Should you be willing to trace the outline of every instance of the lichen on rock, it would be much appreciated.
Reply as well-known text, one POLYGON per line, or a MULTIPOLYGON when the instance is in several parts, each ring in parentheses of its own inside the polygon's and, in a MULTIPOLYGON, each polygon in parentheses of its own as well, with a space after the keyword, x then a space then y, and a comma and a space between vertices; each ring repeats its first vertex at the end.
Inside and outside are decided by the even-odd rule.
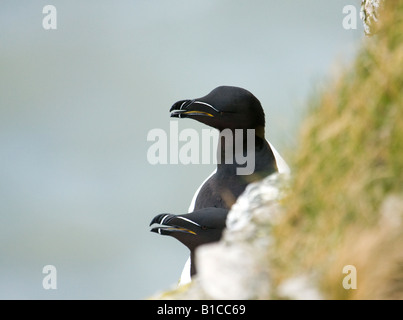
POLYGON ((371 26, 378 21, 378 12, 380 5, 380 3, 384 0, 362 0, 361 3, 361 7, 360 16, 363 21, 364 26, 364 30, 367 35, 371 35, 371 26))

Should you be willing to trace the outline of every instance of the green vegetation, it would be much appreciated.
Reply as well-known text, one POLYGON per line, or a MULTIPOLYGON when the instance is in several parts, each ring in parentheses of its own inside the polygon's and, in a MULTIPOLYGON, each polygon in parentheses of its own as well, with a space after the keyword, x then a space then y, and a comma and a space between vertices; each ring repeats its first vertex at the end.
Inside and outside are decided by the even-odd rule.
POLYGON ((286 279, 303 274, 312 276, 324 299, 364 299, 403 298, 403 0, 388 0, 380 11, 378 23, 371 26, 373 35, 367 38, 353 66, 316 98, 311 104, 309 115, 302 125, 298 147, 294 154, 293 165, 293 179, 288 197, 284 201, 285 211, 282 221, 272 229, 276 240, 274 256, 270 250, 270 257, 275 284, 279 284, 286 279), (344 265, 354 265, 357 270, 358 286, 357 290, 345 290, 341 284, 345 276, 342 272, 344 265))

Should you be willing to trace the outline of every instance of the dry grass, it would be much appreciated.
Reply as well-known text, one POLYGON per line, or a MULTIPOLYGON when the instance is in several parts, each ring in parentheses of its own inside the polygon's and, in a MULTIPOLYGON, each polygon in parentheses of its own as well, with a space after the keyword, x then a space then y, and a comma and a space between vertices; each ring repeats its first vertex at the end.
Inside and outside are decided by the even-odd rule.
POLYGON ((394 194, 403 199, 403 0, 387 0, 379 21, 373 28, 376 34, 368 39, 352 67, 313 103, 312 109, 301 130, 299 145, 293 161, 294 175, 291 194, 287 197, 285 218, 273 230, 276 240, 275 254, 272 258, 276 283, 299 274, 314 274, 325 298, 338 299, 364 299, 403 298, 403 227, 385 226, 380 223, 382 206, 388 195, 394 194), (358 276, 358 290, 345 290, 342 286, 342 268, 346 265, 356 265, 358 276))

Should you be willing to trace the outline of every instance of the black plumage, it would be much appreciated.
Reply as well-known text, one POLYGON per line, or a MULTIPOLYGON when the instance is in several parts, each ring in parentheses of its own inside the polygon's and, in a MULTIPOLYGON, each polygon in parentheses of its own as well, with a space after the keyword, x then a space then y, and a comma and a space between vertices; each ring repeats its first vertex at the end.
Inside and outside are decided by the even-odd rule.
POLYGON ((220 86, 203 97, 195 99, 177 101, 170 109, 171 117, 186 118, 194 119, 219 130, 220 134, 218 149, 219 156, 217 169, 201 187, 195 199, 194 206, 189 211, 196 210, 207 207, 213 207, 230 209, 233 204, 249 183, 259 180, 277 170, 276 160, 269 143, 264 139, 265 123, 265 114, 259 101, 253 94, 246 90, 238 87, 220 86), (254 168, 250 174, 244 175, 238 174, 239 170, 247 165, 236 161, 252 151, 254 168), (236 129, 243 129, 241 149, 235 145, 236 129), (254 129, 254 136, 252 149, 247 143, 247 129, 254 129), (233 140, 232 146, 225 141, 227 132, 232 132, 233 140))
POLYGON ((265 138, 265 114, 260 102, 253 94, 242 88, 230 86, 220 86, 201 98, 176 101, 170 109, 171 117, 194 119, 218 130, 219 134, 217 153, 217 168, 201 185, 195 193, 189 208, 187 215, 174 215, 164 214, 156 216, 152 222, 168 224, 164 227, 155 227, 151 231, 175 237, 189 248, 191 252, 190 265, 190 275, 187 263, 181 276, 181 284, 189 282, 190 276, 195 274, 195 250, 198 246, 219 240, 225 227, 225 221, 229 210, 249 183, 259 180, 275 172, 289 173, 289 168, 280 155, 265 138), (252 160, 253 167, 251 171, 239 173, 249 165, 243 159, 252 160), (210 224, 217 227, 204 230, 201 226, 210 224), (232 140, 227 140, 228 136, 232 136, 232 140))
POLYGON ((149 226, 154 226, 150 231, 163 235, 172 236, 189 248, 191 260, 191 276, 196 275, 195 250, 202 245, 219 241, 221 237, 226 224, 226 218, 228 213, 228 209, 214 208, 214 207, 197 210, 191 213, 179 215, 167 214, 160 214, 153 218, 149 226))

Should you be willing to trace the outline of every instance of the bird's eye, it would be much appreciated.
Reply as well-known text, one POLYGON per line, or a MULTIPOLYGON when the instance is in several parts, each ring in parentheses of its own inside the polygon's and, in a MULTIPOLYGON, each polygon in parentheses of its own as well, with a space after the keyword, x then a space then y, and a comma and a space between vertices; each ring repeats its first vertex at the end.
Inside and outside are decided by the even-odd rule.
POLYGON ((204 226, 201 226, 202 231, 203 230, 207 230, 208 229, 207 226, 203 225, 204 226))

